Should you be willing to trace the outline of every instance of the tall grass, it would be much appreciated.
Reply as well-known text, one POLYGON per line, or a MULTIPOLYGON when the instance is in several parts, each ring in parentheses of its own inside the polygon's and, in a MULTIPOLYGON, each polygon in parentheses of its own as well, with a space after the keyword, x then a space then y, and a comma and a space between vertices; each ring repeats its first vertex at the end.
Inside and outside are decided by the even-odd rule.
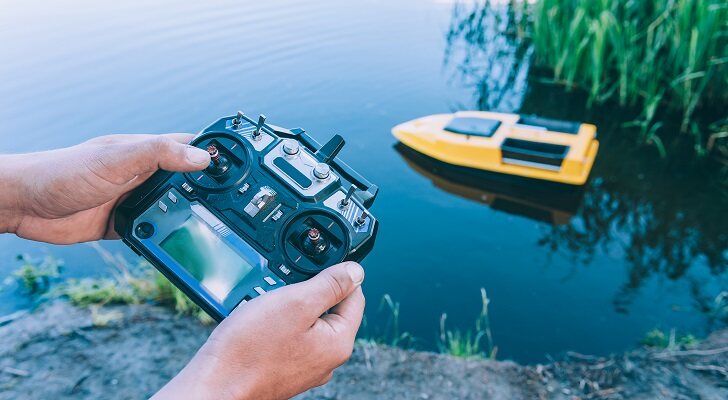
MULTIPOLYGON (((96 243, 89 244, 98 252, 104 262, 110 269, 110 276, 62 279, 58 284, 51 288, 49 278, 58 278, 62 261, 49 256, 41 260, 37 260, 27 256, 17 257, 23 264, 14 274, 17 280, 30 289, 34 287, 43 287, 44 299, 51 299, 61 297, 66 298, 74 305, 91 308, 94 320, 102 321, 110 315, 99 311, 104 305, 155 303, 171 307, 180 314, 191 315, 206 324, 214 322, 205 312, 143 259, 138 259, 135 263, 127 261, 121 254, 113 254, 96 243)), ((32 294, 40 290, 29 290, 32 294)))
MULTIPOLYGON (((677 123, 684 137, 692 137, 697 154, 705 154, 711 150, 722 150, 727 139, 725 131, 714 124, 728 116, 725 106, 728 102, 728 2, 721 0, 510 0, 506 8, 498 7, 486 0, 477 3, 463 21, 471 28, 486 32, 494 26, 507 41, 530 47, 524 54, 532 54, 530 65, 547 72, 546 80, 563 86, 570 90, 577 89, 588 93, 588 105, 612 102, 641 112, 633 126, 638 127, 641 141, 656 144, 661 153, 666 153, 661 138, 664 122, 677 123), (482 22, 478 25, 471 23, 472 18, 482 22), (497 22, 490 22, 493 15, 497 22)), ((463 15, 461 5, 455 7, 456 15, 463 15)))
POLYGON ((383 295, 378 311, 381 315, 383 311, 387 316, 387 322, 381 326, 378 326, 371 330, 365 315, 362 325, 362 335, 358 340, 365 343, 374 343, 403 348, 411 348, 414 344, 416 340, 409 332, 400 332, 400 303, 393 300, 389 294, 383 295), (363 333, 370 330, 369 334, 363 333))
MULTIPOLYGON (((644 110, 642 118, 647 128, 658 112, 680 113, 681 131, 699 135, 700 130, 690 125, 697 107, 728 103, 728 4, 723 0, 674 0, 652 1, 614 0, 538 0, 532 7, 532 29, 530 33, 535 48, 535 64, 552 69, 554 80, 569 87, 579 87, 588 91, 591 102, 600 103, 615 99, 621 106, 637 106, 644 110)), ((646 128, 642 131, 650 135, 650 130, 646 128)))
POLYGON ((482 306, 481 311, 475 322, 475 330, 462 331, 458 329, 452 330, 446 328, 447 314, 443 313, 440 320, 440 336, 438 345, 441 353, 466 358, 488 358, 495 359, 497 350, 493 343, 488 310, 489 301, 485 289, 481 287, 481 296, 482 306))
POLYGON ((16 259, 21 262, 21 266, 11 274, 30 294, 42 294, 50 289, 52 281, 60 276, 63 266, 63 261, 55 257, 48 255, 40 259, 36 259, 26 254, 20 254, 16 259))

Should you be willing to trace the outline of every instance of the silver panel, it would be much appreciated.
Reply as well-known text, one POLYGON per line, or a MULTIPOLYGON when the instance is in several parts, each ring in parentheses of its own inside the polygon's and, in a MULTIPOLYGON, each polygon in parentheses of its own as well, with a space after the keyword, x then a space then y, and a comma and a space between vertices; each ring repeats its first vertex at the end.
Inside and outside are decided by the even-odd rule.
POLYGON ((271 144, 275 139, 275 137, 267 133, 265 129, 261 129, 261 134, 259 139, 255 141, 252 137, 252 133, 256 130, 256 126, 244 120, 237 128, 233 128, 231 120, 227 120, 226 123, 226 128, 233 130, 240 135, 245 138, 248 142, 252 144, 256 151, 261 151, 271 144))
POLYGON ((324 201, 324 205, 329 208, 340 214, 349 222, 356 232, 367 232, 375 218, 368 212, 369 216, 364 224, 360 225, 355 222, 357 218, 361 215, 365 208, 356 202, 354 198, 351 198, 348 205, 343 208, 339 206, 340 202, 345 198, 346 193, 340 190, 335 193, 324 201))
POLYGON ((310 197, 314 196, 333 183, 338 181, 339 177, 332 171, 327 179, 321 180, 317 179, 313 174, 313 170, 319 162, 307 149, 302 147, 299 153, 293 156, 286 154, 283 150, 283 142, 280 142, 264 156, 264 163, 268 169, 280 177, 294 189, 298 191, 302 195, 310 197), (272 163, 277 157, 282 157, 286 160, 304 175, 310 179, 312 183, 310 187, 304 188, 279 168, 272 163))

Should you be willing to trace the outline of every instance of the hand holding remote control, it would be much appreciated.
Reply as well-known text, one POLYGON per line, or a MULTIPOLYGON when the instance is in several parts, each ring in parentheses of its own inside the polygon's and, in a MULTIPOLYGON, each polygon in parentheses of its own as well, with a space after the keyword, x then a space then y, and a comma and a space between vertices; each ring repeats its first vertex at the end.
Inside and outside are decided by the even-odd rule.
POLYGON ((351 354, 356 334, 362 319, 364 300, 360 285, 364 277, 363 269, 355 263, 349 262, 330 267, 310 280, 285 287, 255 299, 236 310, 220 324, 189 364, 155 396, 155 400, 188 398, 211 399, 261 400, 289 398, 308 389, 328 382, 334 369, 344 363, 351 354))
POLYGON ((104 135, 72 147, 36 153, 2 156, 1 180, 5 189, 0 194, 0 232, 12 232, 23 238, 52 243, 67 244, 109 238, 118 238, 110 224, 110 217, 120 198, 141 184, 158 169, 185 172, 204 169, 210 162, 210 156, 203 150, 187 145, 194 135, 188 134, 144 135, 104 135))
MULTIPOLYGON (((305 282, 284 286, 235 309, 234 313, 220 325, 188 366, 158 394, 156 398, 206 398, 269 399, 288 397, 329 381, 334 368, 346 361, 351 353, 356 332, 361 322, 364 300, 360 286, 364 273, 358 264, 349 262, 325 269, 305 282)), ((54 243, 72 243, 116 236, 109 229, 109 219, 115 205, 130 191, 141 184, 160 168, 170 171, 191 172, 204 170, 223 163, 215 163, 213 152, 184 145, 193 135, 172 134, 168 135, 118 135, 101 137, 70 148, 31 154, 0 156, 0 180, 5 187, 0 196, 0 232, 15 232, 27 238, 54 243)), ((337 237, 324 237, 321 230, 303 223, 291 238, 309 240, 301 248, 313 261, 328 254, 337 237)), ((332 205, 343 212, 359 210, 363 200, 353 198, 357 186, 352 185, 346 193, 336 191, 338 202, 332 205)), ((277 194, 271 190, 263 190, 254 204, 259 214, 277 194)), ((358 213, 350 224, 361 233, 366 225, 373 229, 369 216, 358 213)))
POLYGON ((128 246, 147 259, 174 284, 217 321, 223 320, 237 307, 268 292, 309 279, 328 267, 344 261, 361 261, 372 249, 379 223, 369 210, 379 190, 336 156, 344 146, 344 139, 337 134, 322 146, 300 128, 289 129, 267 124, 265 115, 254 119, 239 112, 236 116, 223 117, 202 130, 190 143, 210 156, 208 168, 186 173, 158 172, 135 190, 116 208, 115 229, 128 246))

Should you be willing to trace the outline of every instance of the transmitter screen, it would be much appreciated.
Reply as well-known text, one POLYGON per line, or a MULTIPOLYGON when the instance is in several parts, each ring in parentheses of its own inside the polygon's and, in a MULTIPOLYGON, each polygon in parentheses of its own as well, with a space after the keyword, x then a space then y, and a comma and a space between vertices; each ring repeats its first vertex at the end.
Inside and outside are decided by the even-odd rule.
POLYGON ((206 223, 193 215, 188 218, 182 225, 161 242, 160 246, 176 261, 194 277, 199 281, 202 286, 221 302, 226 298, 237 284, 250 272, 260 264, 261 256, 254 250, 242 242, 247 248, 242 252, 248 254, 247 258, 238 253, 206 223))

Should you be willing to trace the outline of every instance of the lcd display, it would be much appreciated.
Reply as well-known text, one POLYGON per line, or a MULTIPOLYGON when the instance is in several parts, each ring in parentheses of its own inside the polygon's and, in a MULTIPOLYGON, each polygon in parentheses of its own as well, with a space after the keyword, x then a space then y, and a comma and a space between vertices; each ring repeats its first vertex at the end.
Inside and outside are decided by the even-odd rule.
POLYGON ((161 242, 160 246, 176 261, 201 283, 203 287, 221 302, 226 298, 237 284, 260 263, 261 256, 251 248, 245 250, 258 258, 253 260, 247 259, 233 249, 206 223, 193 215, 188 218, 182 225, 161 242))

